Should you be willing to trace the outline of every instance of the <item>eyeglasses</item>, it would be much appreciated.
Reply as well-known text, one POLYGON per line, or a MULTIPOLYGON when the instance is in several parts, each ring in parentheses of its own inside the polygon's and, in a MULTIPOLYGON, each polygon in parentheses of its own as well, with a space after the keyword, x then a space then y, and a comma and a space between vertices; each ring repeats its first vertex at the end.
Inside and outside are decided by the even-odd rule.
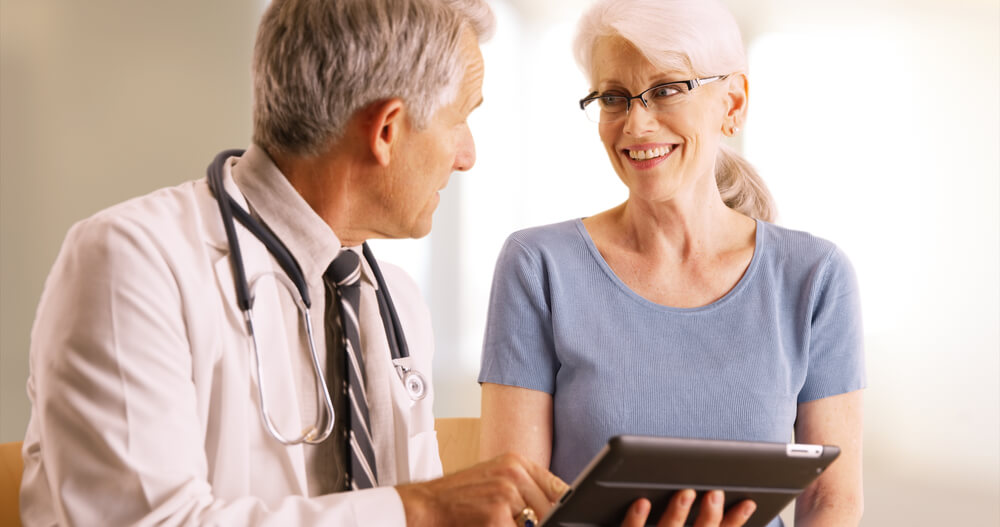
POLYGON ((613 122, 622 119, 627 115, 631 108, 632 101, 638 99, 646 110, 655 113, 664 112, 677 103, 685 99, 690 91, 705 84, 727 78, 730 74, 688 80, 665 83, 654 86, 634 96, 630 96, 626 93, 612 91, 601 93, 595 91, 579 101, 580 107, 591 121, 599 123, 613 122))

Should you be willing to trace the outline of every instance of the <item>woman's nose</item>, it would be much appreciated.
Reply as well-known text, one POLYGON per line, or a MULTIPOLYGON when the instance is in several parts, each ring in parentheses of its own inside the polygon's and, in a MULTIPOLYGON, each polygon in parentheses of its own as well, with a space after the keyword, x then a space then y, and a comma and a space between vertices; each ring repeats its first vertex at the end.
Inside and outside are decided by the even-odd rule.
POLYGON ((658 122, 655 115, 649 110, 645 106, 642 101, 637 99, 632 102, 626 113, 623 131, 628 135, 637 136, 644 135, 658 127, 658 122))

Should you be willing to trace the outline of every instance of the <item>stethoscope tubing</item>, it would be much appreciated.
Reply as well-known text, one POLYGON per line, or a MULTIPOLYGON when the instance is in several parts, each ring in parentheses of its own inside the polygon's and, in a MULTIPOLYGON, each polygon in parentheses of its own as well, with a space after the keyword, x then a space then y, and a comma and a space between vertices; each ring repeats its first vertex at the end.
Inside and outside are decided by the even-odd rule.
POLYGON ((243 156, 244 150, 230 149, 219 153, 208 168, 209 185, 218 202, 230 250, 238 303, 241 310, 246 311, 252 307, 252 299, 249 294, 248 282, 243 264, 242 254, 235 230, 234 218, 257 238, 273 256, 297 289, 303 302, 307 308, 312 306, 304 276, 297 262, 285 246, 272 232, 257 221, 234 200, 224 189, 222 167, 227 159, 234 156, 243 156))
MULTIPOLYGON (((300 267, 286 247, 272 232, 257 221, 225 192, 223 180, 222 168, 227 158, 243 156, 244 151, 239 149, 221 151, 214 159, 208 170, 209 185, 218 202, 230 250, 238 303, 242 311, 252 308, 252 304, 240 247, 236 234, 233 219, 238 221, 259 240, 272 255, 294 284, 307 308, 312 307, 306 282, 300 267)), ((362 244, 363 257, 372 271, 378 285, 376 292, 380 314, 385 328, 392 359, 406 358, 410 356, 407 344, 397 312, 380 268, 367 242, 362 244)))
MULTIPOLYGON (((311 305, 305 278, 298 263, 284 244, 265 226, 255 219, 224 190, 223 167, 228 158, 242 156, 245 150, 233 149, 223 151, 216 155, 206 171, 209 187, 217 202, 230 250, 230 259, 238 305, 243 313, 254 351, 258 373, 258 394, 260 398, 262 419, 269 433, 285 446, 303 443, 315 444, 324 441, 331 433, 334 418, 330 396, 315 348, 309 313, 311 305), (234 218, 261 242, 278 263, 297 291, 301 301, 300 312, 304 313, 308 341, 317 383, 317 396, 319 405, 324 408, 329 416, 321 432, 317 422, 296 439, 285 438, 273 423, 266 409, 261 358, 253 325, 253 298, 243 262, 242 253, 236 233, 234 218)), ((405 360, 410 356, 402 326, 381 271, 367 243, 362 243, 362 253, 377 282, 376 297, 393 365, 412 400, 420 400, 426 395, 426 384, 421 373, 411 370, 405 360)))
POLYGON ((379 309, 388 342, 393 359, 398 359, 410 356, 406 340, 401 330, 402 327, 381 271, 378 265, 372 262, 376 261, 366 241, 362 246, 363 256, 368 263, 375 277, 378 288, 376 292, 379 309))

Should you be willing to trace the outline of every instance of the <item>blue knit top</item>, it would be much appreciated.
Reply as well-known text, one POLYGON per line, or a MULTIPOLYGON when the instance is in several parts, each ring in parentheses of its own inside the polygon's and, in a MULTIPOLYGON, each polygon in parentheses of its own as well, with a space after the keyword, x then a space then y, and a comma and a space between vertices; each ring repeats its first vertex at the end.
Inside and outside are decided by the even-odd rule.
POLYGON ((605 263, 580 219, 516 232, 508 238, 499 256, 492 288, 479 381, 522 387, 553 394, 554 414, 551 471, 571 482, 612 435, 632 434, 784 442, 791 441, 798 404, 863 388, 866 384, 859 296, 853 269, 844 254, 829 241, 757 220, 755 252, 743 277, 724 297, 704 307, 675 309, 648 301, 628 288, 605 263))

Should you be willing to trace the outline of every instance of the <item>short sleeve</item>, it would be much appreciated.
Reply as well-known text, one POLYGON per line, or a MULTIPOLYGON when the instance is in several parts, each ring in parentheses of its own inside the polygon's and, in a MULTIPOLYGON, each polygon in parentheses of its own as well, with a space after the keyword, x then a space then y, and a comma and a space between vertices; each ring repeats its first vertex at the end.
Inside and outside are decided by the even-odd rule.
POLYGON ((487 318, 479 381, 527 388, 553 394, 555 390, 555 380, 559 365, 554 348, 549 290, 540 256, 516 238, 516 234, 509 238, 500 252, 495 270, 487 318))
POLYGON ((813 293, 813 305, 809 335, 808 366, 806 381, 798 396, 798 403, 805 402, 861 389, 866 386, 866 374, 864 360, 864 342, 859 291, 854 270, 846 256, 838 249, 834 249, 830 254, 820 275, 813 293))

